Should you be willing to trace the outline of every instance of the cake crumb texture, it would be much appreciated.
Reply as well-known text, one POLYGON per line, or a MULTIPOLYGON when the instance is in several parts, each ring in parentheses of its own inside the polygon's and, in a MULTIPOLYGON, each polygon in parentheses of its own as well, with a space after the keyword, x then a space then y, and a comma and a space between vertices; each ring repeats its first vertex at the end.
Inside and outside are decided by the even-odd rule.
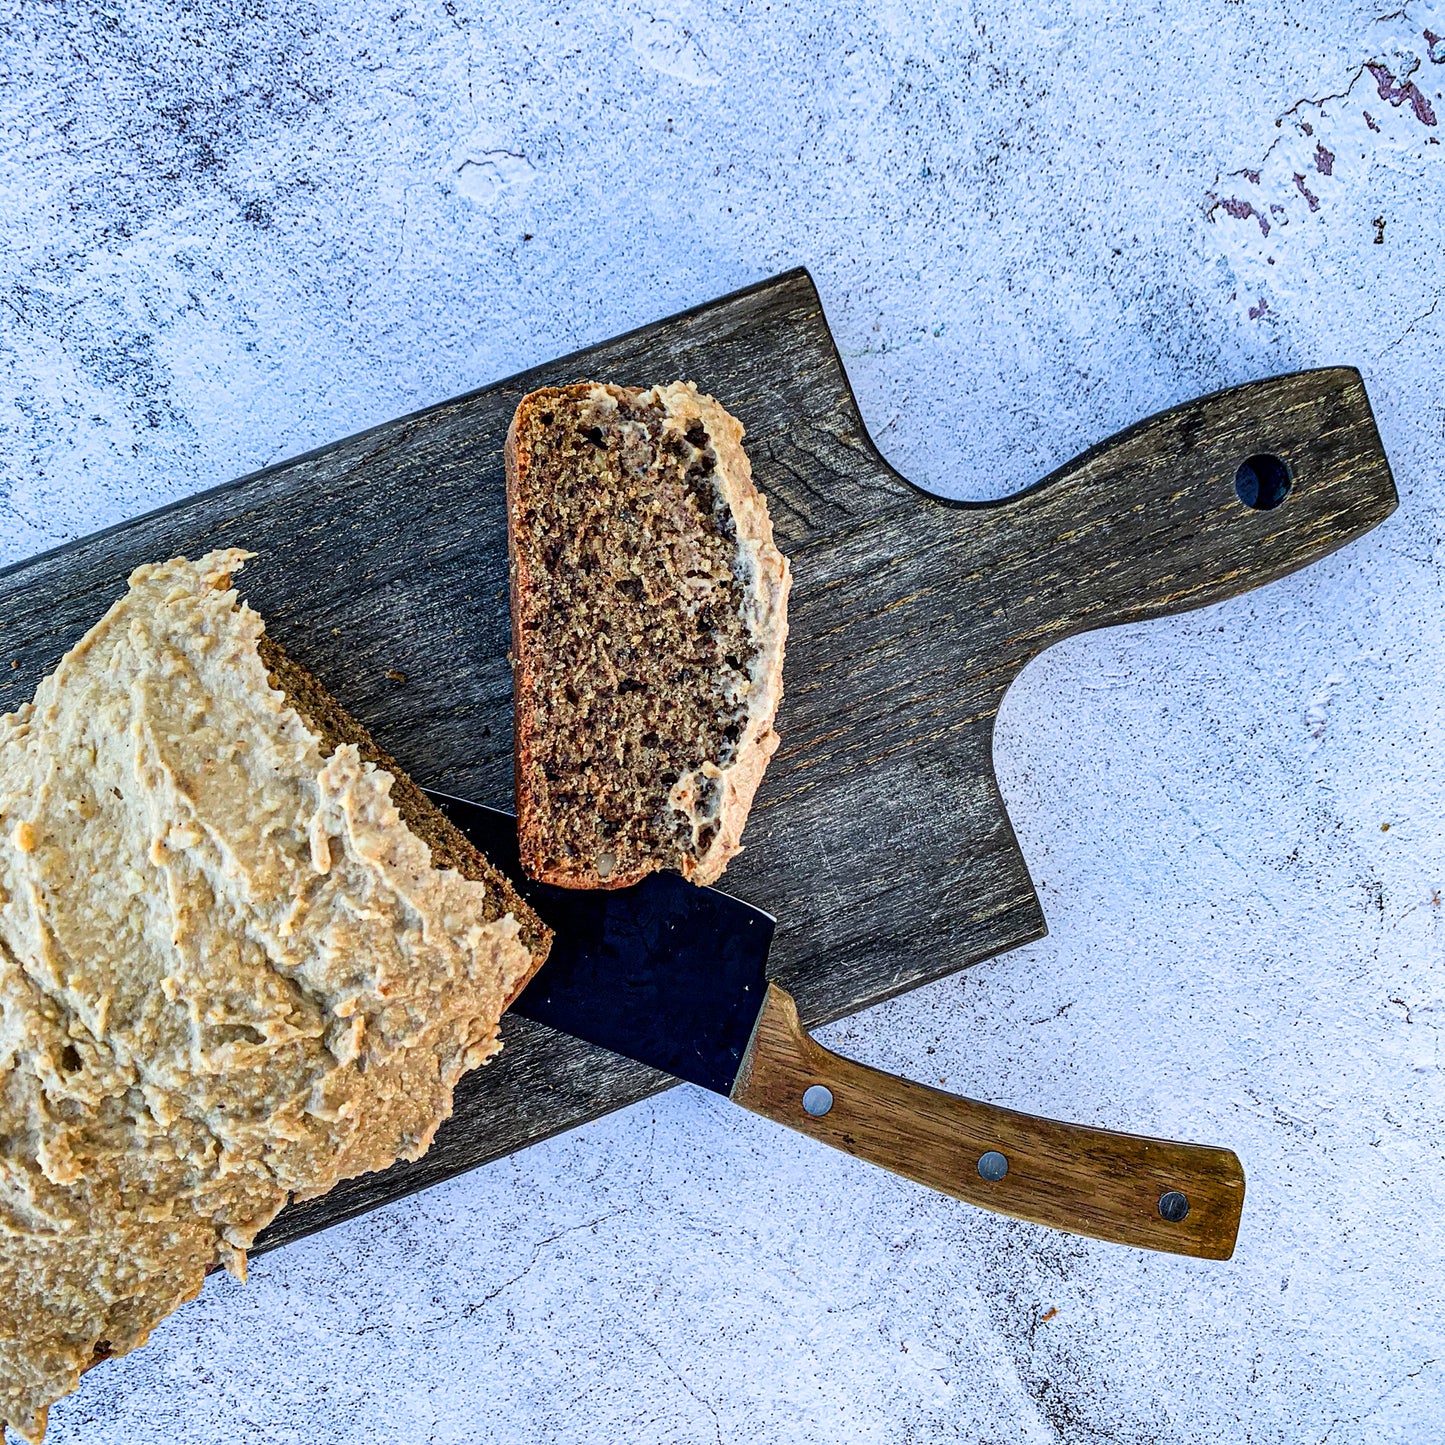
POLYGON ((667 867, 701 884, 714 881, 740 849, 743 826, 766 765, 779 743, 773 724, 781 697, 790 568, 775 544, 765 501, 753 483, 740 422, 689 382, 643 389, 585 382, 533 392, 519 404, 507 441, 509 541, 511 549, 518 820, 523 863, 531 876, 565 887, 620 887, 667 867))

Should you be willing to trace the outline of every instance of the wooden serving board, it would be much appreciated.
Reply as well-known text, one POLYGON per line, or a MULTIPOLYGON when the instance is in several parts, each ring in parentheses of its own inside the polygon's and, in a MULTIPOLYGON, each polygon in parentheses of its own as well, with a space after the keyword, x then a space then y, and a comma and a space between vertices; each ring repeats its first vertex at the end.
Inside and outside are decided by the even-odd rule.
MULTIPOLYGON (((724 885, 779 918, 771 969, 812 1027, 1041 936, 1046 924, 997 790, 990 754, 994 718, 1009 681, 1045 646, 1081 629, 1161 615, 1229 597, 1315 560, 1383 520, 1396 497, 1358 373, 1346 369, 1301 374, 1210 398, 1141 423, 1017 496, 990 505, 948 505, 916 489, 886 464, 867 436, 810 277, 799 270, 549 365, 377 428, 0 572, 0 632, 17 667, 0 669, 0 708, 11 710, 122 591, 130 569, 143 562, 237 544, 258 553, 239 585, 287 649, 315 672, 422 784, 503 807, 512 802, 508 598, 502 441, 517 400, 531 388, 588 377, 642 384, 689 378, 743 419, 751 461, 795 573, 778 752, 724 885), (1261 451, 1285 457, 1296 476, 1290 496, 1273 511, 1244 507, 1233 487, 1239 462, 1261 451)), ((503 1054, 461 1083, 455 1113, 424 1160, 356 1180, 279 1216, 257 1245, 269 1249, 666 1088, 666 1076, 518 1017, 507 1018, 503 1054)))

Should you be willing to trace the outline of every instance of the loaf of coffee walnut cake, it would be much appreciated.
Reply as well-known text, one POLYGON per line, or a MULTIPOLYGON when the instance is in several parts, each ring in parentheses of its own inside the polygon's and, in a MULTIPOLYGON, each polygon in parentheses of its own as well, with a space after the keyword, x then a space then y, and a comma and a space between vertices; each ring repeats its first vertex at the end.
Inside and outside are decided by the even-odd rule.
POLYGON ((38 1442, 50 1407, 97 1360, 137 1348, 161 1319, 196 1293, 217 1261, 243 1277, 247 1248, 288 1199, 320 1195, 342 1179, 422 1155, 450 1108, 457 1079, 497 1051, 499 1017, 546 955, 550 935, 505 881, 310 674, 264 635, 262 621, 229 586, 248 554, 233 550, 137 568, 126 593, 40 684, 33 702, 0 720, 0 1422, 38 1442))

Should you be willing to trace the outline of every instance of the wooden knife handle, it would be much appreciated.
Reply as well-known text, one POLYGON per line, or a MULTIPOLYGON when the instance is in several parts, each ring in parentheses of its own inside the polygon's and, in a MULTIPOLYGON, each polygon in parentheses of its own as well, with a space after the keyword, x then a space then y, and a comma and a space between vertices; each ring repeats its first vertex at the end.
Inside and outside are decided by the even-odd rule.
POLYGON ((1359 372, 1342 367, 1289 374, 1224 390, 1152 416, 1092 448, 1023 493, 978 508, 964 525, 1007 528, 1006 560, 988 564, 999 600, 1027 657, 1073 632, 1186 610, 1236 595, 1311 563, 1374 527, 1396 508, 1397 493, 1359 372), (1240 470, 1258 458, 1252 474, 1240 470))
POLYGON ((1237 1156, 1227 1149, 1147 1138, 1039 1118, 927 1087, 848 1060, 820 1046, 802 1029, 792 997, 772 983, 731 1098, 745 1108, 933 1189, 998 1213, 1111 1242, 1210 1259, 1228 1259, 1233 1251, 1243 1206, 1244 1176, 1237 1156))

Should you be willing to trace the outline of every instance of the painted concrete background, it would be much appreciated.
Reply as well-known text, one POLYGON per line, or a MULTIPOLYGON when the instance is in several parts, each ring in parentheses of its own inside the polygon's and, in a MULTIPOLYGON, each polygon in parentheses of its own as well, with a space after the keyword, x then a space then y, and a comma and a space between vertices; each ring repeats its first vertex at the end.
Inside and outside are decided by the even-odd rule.
POLYGON ((1445 776, 1442 337, 1445 333, 1445 6, 1137 0, 1050 5, 768 4, 707 0, 485 6, 474 0, 18 3, 6 8, 1 173, 0 560, 9 561, 797 264, 812 268, 873 435, 909 476, 955 496, 1005 495, 1142 414, 1219 386, 1300 367, 1347 362, 1363 369, 1401 490, 1401 510, 1372 536, 1295 578, 1206 613, 1073 640, 1032 665, 1007 699, 996 742, 1003 786, 1053 930, 1049 939, 832 1029, 828 1038, 859 1057, 1019 1108, 1236 1147, 1251 1183, 1234 1261, 1205 1265, 1075 1240, 969 1211, 684 1089, 258 1263, 248 1287, 215 1280, 138 1354, 97 1371, 53 1415, 52 1440, 68 1442, 933 1442, 1432 1442, 1445 1440, 1445 776))

